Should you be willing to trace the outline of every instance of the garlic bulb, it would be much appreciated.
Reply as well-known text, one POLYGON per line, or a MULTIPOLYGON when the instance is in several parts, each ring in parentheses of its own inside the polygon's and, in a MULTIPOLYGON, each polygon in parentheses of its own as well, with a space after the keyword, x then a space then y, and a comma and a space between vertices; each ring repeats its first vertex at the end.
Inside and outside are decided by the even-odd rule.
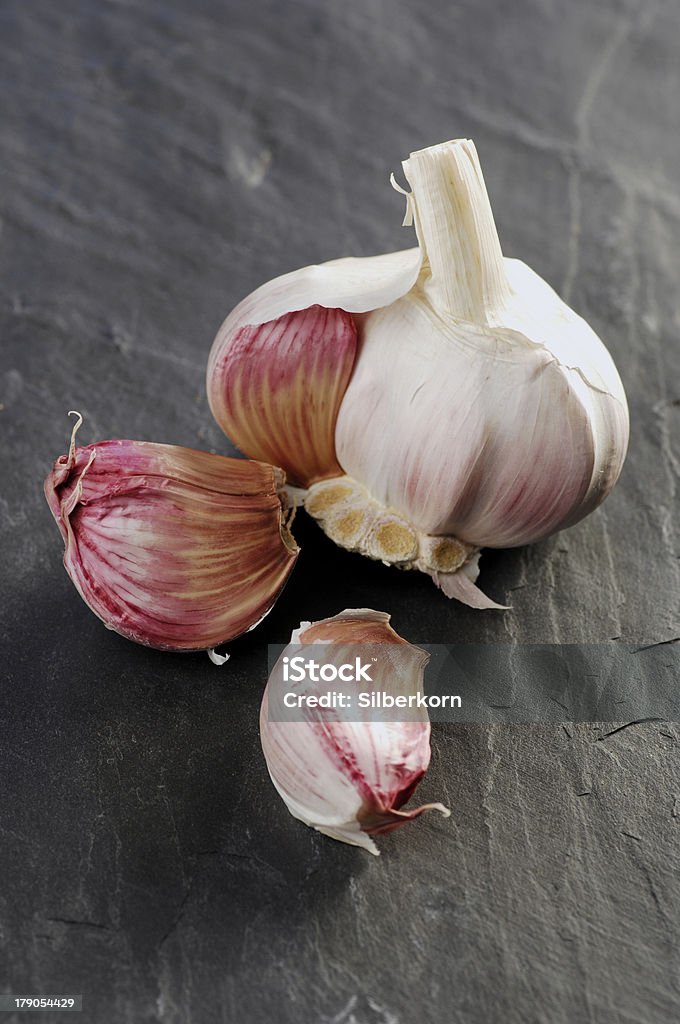
POLYGON ((476 150, 470 140, 457 140, 412 154, 402 165, 412 190, 407 197, 407 222, 414 221, 419 247, 383 256, 341 259, 284 275, 254 291, 225 320, 213 345, 208 368, 208 397, 216 420, 246 454, 283 464, 292 481, 305 489, 305 507, 336 543, 382 561, 427 572, 446 593, 477 607, 497 607, 474 586, 480 548, 525 545, 579 521, 606 497, 619 476, 627 447, 629 423, 625 394, 613 361, 594 331, 521 261, 503 258, 476 150), (326 438, 332 421, 334 449, 324 441, 325 461, 313 463, 306 455, 319 431, 326 438), (243 383, 246 350, 248 386, 243 383))
MULTIPOLYGON (((313 624, 302 623, 272 672, 263 697, 260 718, 260 732, 263 751, 271 779, 293 816, 332 838, 379 853, 372 836, 392 831, 433 808, 448 816, 450 812, 440 803, 428 804, 409 810, 401 810, 426 772, 430 759, 430 723, 424 710, 414 721, 353 721, 323 707, 305 708, 303 718, 291 720, 285 694, 293 688, 284 679, 281 668, 292 649, 299 654, 302 646, 327 645, 323 652, 323 667, 351 663, 359 645, 398 645, 398 654, 378 660, 370 691, 418 695, 422 690, 423 671, 429 655, 401 638, 389 625, 389 614, 366 609, 350 610, 313 624)), ((308 680, 294 689, 297 694, 318 695, 320 685, 308 680)))
POLYGON ((209 649, 254 627, 270 610, 294 566, 299 551, 287 528, 279 492, 285 480, 281 471, 265 465, 168 445, 126 440, 105 441, 77 449, 74 436, 82 420, 75 424, 68 455, 59 457, 45 482, 45 496, 65 542, 64 566, 87 605, 108 627, 137 642, 162 649, 179 651, 209 649))

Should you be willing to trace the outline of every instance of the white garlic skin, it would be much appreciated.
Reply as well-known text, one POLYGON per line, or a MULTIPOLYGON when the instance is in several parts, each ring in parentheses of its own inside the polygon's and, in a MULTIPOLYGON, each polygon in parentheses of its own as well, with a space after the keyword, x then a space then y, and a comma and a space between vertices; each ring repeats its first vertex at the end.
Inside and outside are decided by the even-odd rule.
POLYGON ((591 328, 556 296, 545 282, 517 260, 506 260, 509 281, 517 287, 498 316, 509 326, 491 328, 437 316, 419 285, 388 307, 355 317, 359 330, 359 354, 336 421, 336 454, 345 472, 361 482, 386 508, 395 508, 426 534, 452 535, 476 547, 510 547, 533 542, 582 519, 606 497, 620 474, 628 440, 628 414, 623 388, 611 358, 591 328), (523 307, 535 308, 545 305, 544 316, 523 314, 523 307), (560 361, 556 352, 573 353, 572 367, 560 361))

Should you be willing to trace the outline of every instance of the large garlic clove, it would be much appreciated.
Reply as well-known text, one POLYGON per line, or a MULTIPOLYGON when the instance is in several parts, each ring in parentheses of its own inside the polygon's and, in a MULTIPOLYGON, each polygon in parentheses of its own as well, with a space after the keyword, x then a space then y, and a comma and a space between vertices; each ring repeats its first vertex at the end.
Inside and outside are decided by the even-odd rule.
POLYGON ((209 405, 217 423, 249 458, 267 461, 284 468, 289 484, 303 488, 343 473, 336 459, 334 435, 338 410, 354 365, 356 353, 356 328, 353 316, 391 303, 413 287, 421 268, 422 252, 416 248, 365 258, 348 257, 302 268, 265 283, 239 303, 222 323, 210 351, 206 380, 209 405))
POLYGON ((418 248, 374 257, 341 259, 318 266, 305 267, 268 282, 243 300, 224 321, 213 343, 207 367, 207 390, 210 407, 218 424, 246 455, 283 467, 291 484, 304 487, 342 472, 335 457, 334 432, 337 413, 353 367, 356 351, 356 329, 351 314, 388 304, 412 286, 420 270, 421 254, 418 248))
MULTIPOLYGON (((347 611, 316 623, 304 623, 292 634, 291 643, 273 670, 264 694, 259 720, 263 752, 272 781, 293 816, 330 837, 379 853, 371 836, 394 830, 428 810, 435 809, 446 815, 450 813, 442 804, 429 804, 408 810, 402 809, 426 771, 430 760, 430 725, 426 712, 421 710, 419 720, 404 722, 380 721, 348 721, 322 708, 306 709, 304 721, 285 720, 283 701, 288 685, 282 681, 280 667, 287 651, 300 652, 300 645, 328 645, 323 652, 323 664, 340 665, 354 660, 358 645, 396 645, 400 650, 391 658, 380 658, 373 668, 372 690, 398 694, 420 694, 427 654, 409 644, 390 627, 388 614, 365 609, 347 611)), ((304 687, 306 692, 314 692, 314 683, 304 687)))
POLYGON ((356 330, 352 317, 342 309, 329 309, 317 304, 298 312, 290 312, 265 323, 221 331, 212 352, 208 381, 209 402, 215 419, 240 449, 253 458, 280 466, 292 484, 303 486, 342 472, 335 458, 335 424, 338 410, 350 377, 356 353, 356 330))
POLYGON ((87 605, 108 626, 128 638, 155 648, 180 651, 208 649, 235 637, 256 625, 270 610, 296 562, 298 549, 287 527, 279 493, 285 481, 282 472, 270 466, 162 444, 115 439, 76 449, 74 436, 68 454, 59 458, 45 481, 45 496, 65 542, 64 566, 87 605))

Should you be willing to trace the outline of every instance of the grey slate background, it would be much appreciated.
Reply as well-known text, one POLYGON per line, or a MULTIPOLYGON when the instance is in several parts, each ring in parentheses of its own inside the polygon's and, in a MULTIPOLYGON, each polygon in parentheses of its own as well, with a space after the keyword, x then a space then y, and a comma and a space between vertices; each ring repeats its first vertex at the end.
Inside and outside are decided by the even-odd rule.
POLYGON ((3 541, 0 836, 0 987, 13 992, 83 992, 86 1022, 345 1024, 671 1022, 680 1016, 678 965, 680 746, 676 724, 647 723, 615 732, 596 726, 438 726, 433 737, 433 764, 419 795, 451 804, 453 818, 423 820, 382 842, 379 860, 324 838, 291 819, 269 784, 258 743, 257 718, 268 642, 284 641, 296 623, 360 604, 388 609, 398 630, 414 641, 667 641, 678 636, 680 413, 678 239, 680 216, 680 9, 674 0, 408 2, 404 0, 194 0, 3 0, 0 10, 1 206, 0 262, 2 485, 0 520, 3 541), (207 409, 202 375, 211 340, 224 314, 263 280, 309 262, 403 248, 412 238, 400 225, 404 205, 386 181, 409 151, 463 134, 477 140, 505 251, 534 265, 604 336, 620 368, 632 405, 632 447, 620 484, 606 505, 581 526, 530 549, 485 555, 481 583, 492 596, 513 601, 511 613, 477 613, 445 601, 429 583, 335 551, 312 525, 299 524, 303 554, 284 598, 255 635, 234 644, 231 664, 219 671, 202 656, 165 656, 136 647, 107 632, 78 599, 60 564, 60 539, 41 496, 41 479, 68 442, 70 407, 85 413, 81 441, 126 436, 230 451, 207 409))

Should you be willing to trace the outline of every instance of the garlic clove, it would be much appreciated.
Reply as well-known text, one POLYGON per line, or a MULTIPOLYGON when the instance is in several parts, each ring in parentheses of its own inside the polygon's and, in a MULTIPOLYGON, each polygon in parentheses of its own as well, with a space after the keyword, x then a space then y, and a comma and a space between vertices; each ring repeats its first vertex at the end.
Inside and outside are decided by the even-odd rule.
POLYGON ((291 483, 304 486, 341 472, 335 456, 335 425, 338 409, 348 383, 356 353, 356 329, 352 316, 340 309, 329 309, 317 304, 302 311, 290 312, 265 323, 229 329, 220 333, 211 358, 208 395, 213 415, 224 431, 249 457, 281 466, 291 483))
POLYGON ((270 610, 297 560, 298 549, 286 525, 280 494, 285 479, 280 471, 261 463, 232 459, 176 446, 116 439, 79 448, 75 447, 76 423, 68 455, 59 458, 45 481, 45 496, 65 542, 64 565, 82 598, 106 626, 137 642, 159 649, 181 651, 210 649, 252 628, 270 610))
POLYGON ((207 367, 207 391, 210 408, 218 424, 246 456, 283 467, 290 484, 304 487, 342 472, 335 456, 334 432, 337 412, 351 374, 356 352, 356 325, 352 315, 392 302, 411 288, 420 272, 421 252, 416 248, 380 256, 359 258, 351 257, 303 268, 264 284, 240 303, 224 321, 213 343, 207 367))
MULTIPOLYGON (((287 651, 300 651, 300 646, 324 644, 323 663, 338 665, 354 660, 358 645, 384 644, 399 648, 391 659, 388 652, 373 668, 372 689, 397 694, 419 694, 428 655, 402 638, 390 627, 388 614, 367 609, 351 609, 316 623, 302 623, 273 670, 263 696, 260 718, 260 733, 264 755, 272 781, 293 816, 330 837, 379 853, 372 836, 392 831, 433 808, 448 816, 449 810, 439 803, 427 804, 411 810, 401 810, 430 764, 430 722, 422 709, 417 720, 405 722, 381 721, 347 721, 322 708, 306 709, 304 721, 283 720, 283 700, 289 684, 283 682, 280 667, 287 651)), ((302 684, 306 692, 314 692, 314 683, 302 684)))

